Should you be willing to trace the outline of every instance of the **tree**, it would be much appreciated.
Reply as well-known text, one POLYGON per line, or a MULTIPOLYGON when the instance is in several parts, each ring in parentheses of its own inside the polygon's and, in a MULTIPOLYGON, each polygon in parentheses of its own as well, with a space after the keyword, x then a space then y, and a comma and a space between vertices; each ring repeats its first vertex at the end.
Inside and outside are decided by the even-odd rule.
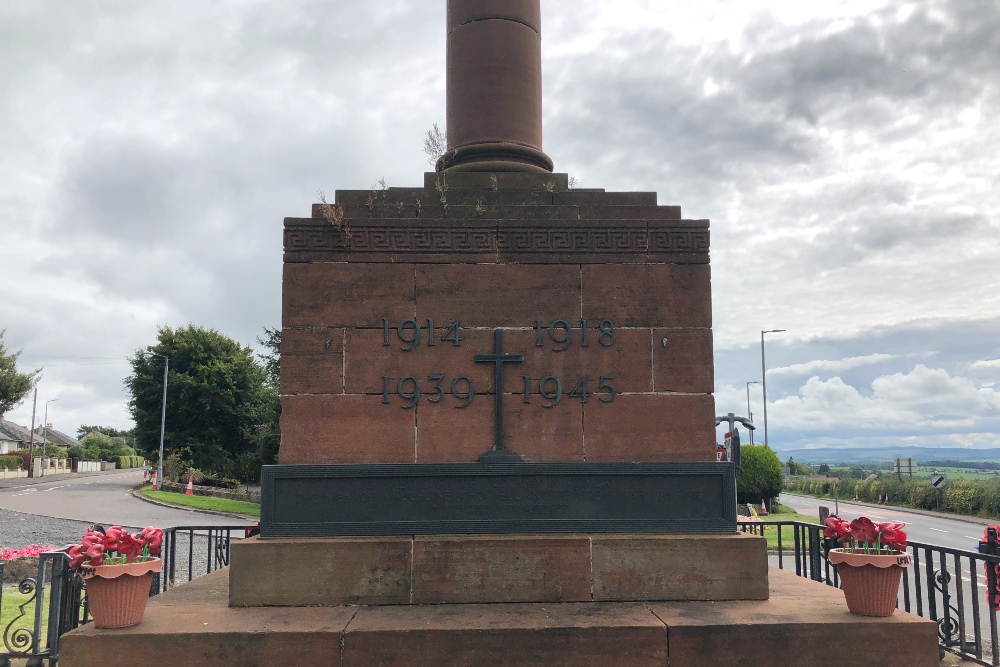
POLYGON ((254 434, 271 418, 267 411, 270 387, 266 371, 258 364, 250 347, 244 346, 214 330, 190 325, 184 328, 160 327, 156 343, 130 357, 132 372, 124 381, 129 397, 128 405, 135 424, 136 447, 154 460, 158 457, 164 359, 151 353, 169 357, 169 367, 164 456, 177 452, 198 469, 228 476, 235 474, 238 466, 245 480, 256 479, 260 469, 254 434))
POLYGON ((276 463, 280 441, 280 420, 281 408, 279 396, 281 329, 264 327, 264 338, 258 337, 256 341, 266 349, 258 355, 268 376, 269 385, 265 392, 264 413, 267 419, 257 430, 254 437, 257 454, 262 464, 267 465, 276 463))
POLYGON ((272 328, 264 327, 264 338, 257 337, 257 342, 264 347, 266 351, 257 355, 260 359, 268 376, 269 381, 274 387, 278 386, 280 379, 280 358, 281 330, 277 328, 272 328))
POLYGON ((7 330, 0 330, 0 419, 8 411, 21 403, 27 395, 35 386, 41 374, 41 368, 27 373, 22 373, 18 371, 16 362, 22 351, 8 353, 2 339, 7 330))
POLYGON ((825 475, 830 473, 831 469, 829 465, 824 463, 819 466, 817 470, 817 474, 823 474, 825 475))
POLYGON ((119 437, 130 439, 135 436, 132 429, 126 430, 119 429, 112 427, 81 424, 77 430, 77 439, 81 439, 90 433, 95 432, 100 433, 112 438, 119 437))
POLYGON ((737 481, 738 502, 743 503, 749 502, 756 503, 763 499, 770 500, 777 497, 783 485, 782 467, 781 463, 774 451, 764 445, 742 445, 740 450, 741 458, 741 466, 737 481))

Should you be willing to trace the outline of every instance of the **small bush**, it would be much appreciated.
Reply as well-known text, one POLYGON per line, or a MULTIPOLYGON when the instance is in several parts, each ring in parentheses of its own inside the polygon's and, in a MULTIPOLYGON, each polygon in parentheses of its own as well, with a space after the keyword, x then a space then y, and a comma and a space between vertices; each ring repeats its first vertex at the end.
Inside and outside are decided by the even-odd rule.
MULTIPOLYGON (((68 454, 68 450, 65 448, 56 445, 48 444, 45 447, 45 454, 47 457, 60 458, 67 458, 68 454)), ((39 455, 42 451, 36 447, 39 455)))
POLYGON ((738 502, 758 502, 762 499, 773 499, 780 493, 783 479, 781 469, 781 463, 774 451, 766 446, 742 445, 740 449, 741 457, 741 468, 737 480, 738 502))
POLYGON ((23 459, 19 456, 2 455, 4 456, 0 456, 0 468, 11 470, 18 470, 23 468, 23 459))
POLYGON ((176 482, 180 481, 182 475, 190 466, 190 450, 186 448, 172 452, 164 458, 163 465, 164 481, 176 482))

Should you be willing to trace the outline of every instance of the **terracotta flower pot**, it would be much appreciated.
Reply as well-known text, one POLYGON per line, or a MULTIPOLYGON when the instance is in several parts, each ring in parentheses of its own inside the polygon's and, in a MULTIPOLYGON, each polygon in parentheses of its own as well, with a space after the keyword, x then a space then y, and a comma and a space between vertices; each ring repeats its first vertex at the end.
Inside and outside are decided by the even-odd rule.
POLYGON ((896 608, 898 591, 903 569, 911 563, 911 557, 905 553, 872 555, 861 553, 851 553, 842 549, 834 549, 829 552, 829 561, 836 566, 848 607, 851 612, 857 615, 887 617, 893 614, 896 608))
POLYGON ((162 564, 160 559, 156 558, 143 562, 97 566, 93 567, 84 566, 80 569, 80 573, 86 581, 87 594, 91 613, 95 626, 99 628, 122 628, 134 626, 142 621, 154 573, 161 571, 162 564))

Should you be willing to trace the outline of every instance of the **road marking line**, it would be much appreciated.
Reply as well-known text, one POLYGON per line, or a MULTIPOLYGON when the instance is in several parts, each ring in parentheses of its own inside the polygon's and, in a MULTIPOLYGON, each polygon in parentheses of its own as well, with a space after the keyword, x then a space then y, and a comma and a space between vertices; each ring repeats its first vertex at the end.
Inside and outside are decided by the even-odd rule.
POLYGON ((979 537, 975 537, 969 536, 965 535, 967 536, 963 536, 964 538, 978 541, 981 539, 979 537))
POLYGON ((945 533, 948 533, 948 531, 943 530, 929 527, 928 529, 933 531, 945 533))

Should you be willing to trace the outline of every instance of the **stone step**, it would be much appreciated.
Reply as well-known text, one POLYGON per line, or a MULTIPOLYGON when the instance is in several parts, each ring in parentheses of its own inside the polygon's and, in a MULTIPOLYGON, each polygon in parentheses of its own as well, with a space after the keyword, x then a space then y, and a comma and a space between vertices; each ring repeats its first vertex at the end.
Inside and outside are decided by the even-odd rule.
POLYGON ((124 630, 100 630, 89 624, 62 637, 60 663, 62 667, 146 667, 153 656, 166 656, 173 667, 273 667, 290 664, 323 667, 364 667, 378 665, 537 667, 654 667, 736 666, 881 667, 938 667, 937 624, 900 611, 886 619, 850 615, 840 590, 771 568, 768 600, 725 602, 600 603, 303 607, 229 608, 229 569, 209 574, 151 599, 142 624, 124 630))

